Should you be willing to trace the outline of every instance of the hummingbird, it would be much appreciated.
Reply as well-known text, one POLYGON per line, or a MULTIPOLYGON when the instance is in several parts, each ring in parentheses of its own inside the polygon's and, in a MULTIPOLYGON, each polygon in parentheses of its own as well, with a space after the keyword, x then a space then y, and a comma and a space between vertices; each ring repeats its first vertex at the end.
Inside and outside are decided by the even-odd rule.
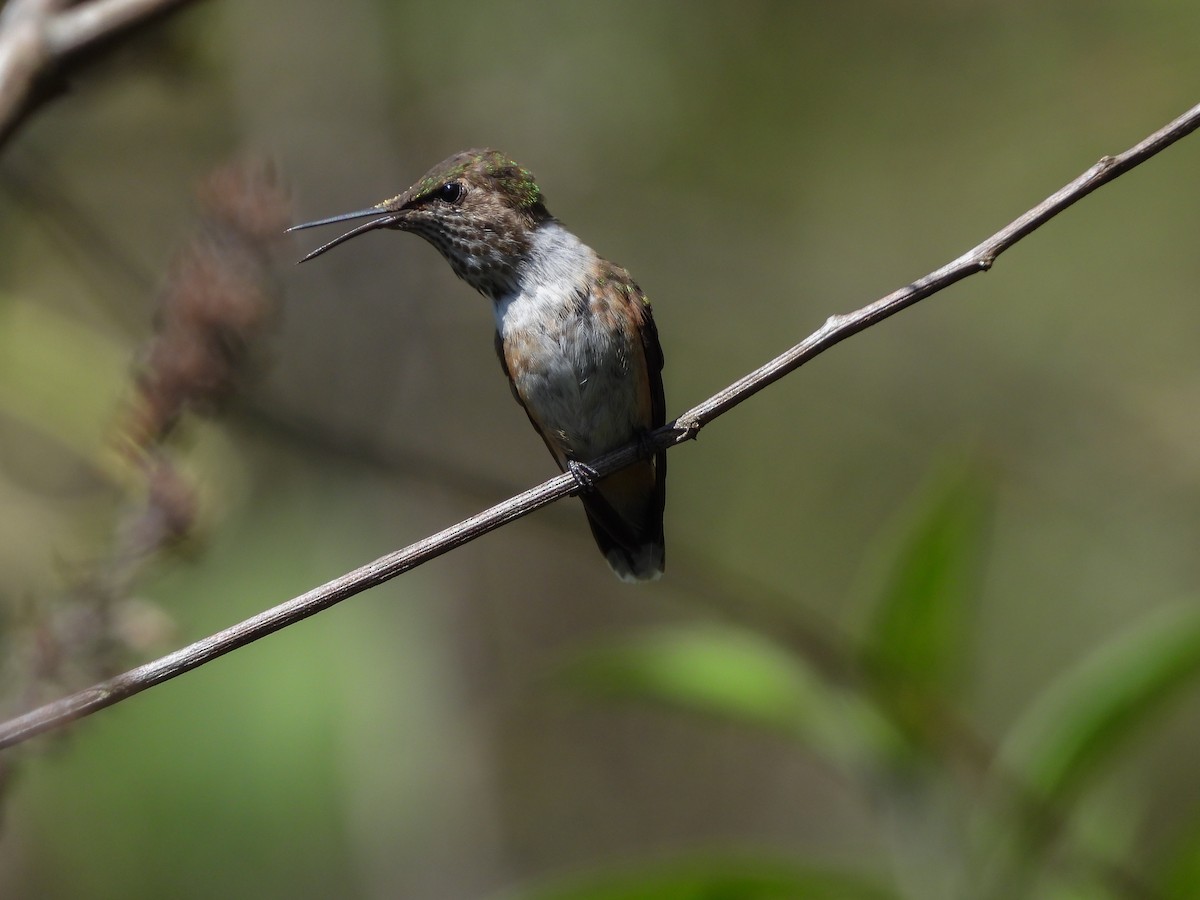
POLYGON ((548 212, 542 192, 532 174, 496 149, 472 149, 453 155, 435 166, 404 192, 369 208, 294 226, 293 231, 371 216, 369 220, 311 251, 300 262, 307 261, 358 235, 381 228, 415 233, 433 245, 449 263, 455 274, 491 302, 496 327, 495 348, 513 393, 561 470, 573 473, 594 539, 617 577, 629 582, 660 578, 664 567, 665 450, 660 450, 611 475, 599 479, 586 462, 644 436, 665 423, 662 352, 649 301, 627 270, 601 257, 548 212))

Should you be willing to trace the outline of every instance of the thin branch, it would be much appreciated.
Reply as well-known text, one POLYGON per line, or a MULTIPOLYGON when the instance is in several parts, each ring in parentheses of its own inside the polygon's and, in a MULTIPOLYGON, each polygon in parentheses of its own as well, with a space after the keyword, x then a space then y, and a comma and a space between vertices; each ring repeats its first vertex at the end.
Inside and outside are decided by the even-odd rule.
MULTIPOLYGON (((247 620, 116 677, 0 724, 0 750, 109 706, 304 619, 401 574, 576 491, 574 477, 564 473, 423 540, 381 558, 247 620)), ((969 252, 927 276, 852 313, 834 316, 805 340, 649 435, 650 448, 667 448, 694 438, 705 425, 844 339, 977 272, 987 271, 1001 253, 1075 202, 1200 127, 1199 105, 1117 157, 1105 157, 1084 173, 969 252)), ((601 478, 634 462, 645 449, 635 442, 589 463, 601 478)))
POLYGON ((47 43, 52 53, 57 57, 63 57, 109 38, 122 30, 141 23, 151 17, 181 5, 188 0, 94 0, 66 9, 47 23, 47 43))
POLYGON ((55 76, 82 51, 184 4, 190 0, 94 0, 65 8, 65 0, 10 0, 0 15, 0 146, 6 143, 32 108, 52 93, 47 87, 55 76))
POLYGON ((1150 158, 1200 127, 1199 104, 1123 153, 1104 157, 1078 177, 985 241, 949 264, 853 313, 831 316, 822 327, 807 339, 702 403, 679 418, 675 426, 698 429, 825 350, 909 306, 973 274, 989 270, 1000 254, 1093 191, 1150 158))

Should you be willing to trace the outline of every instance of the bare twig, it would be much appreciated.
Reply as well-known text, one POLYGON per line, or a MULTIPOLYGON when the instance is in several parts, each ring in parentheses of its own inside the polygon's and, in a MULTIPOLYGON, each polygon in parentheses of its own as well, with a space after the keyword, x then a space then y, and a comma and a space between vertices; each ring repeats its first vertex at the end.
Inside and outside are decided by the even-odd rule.
MULTIPOLYGON (((0 749, 6 748, 120 701, 315 614, 576 491, 574 476, 564 473, 423 540, 381 558, 247 620, 116 677, 0 724, 0 749)), ((1102 159, 1084 173, 969 252, 927 276, 852 313, 830 317, 822 327, 800 343, 651 434, 649 444, 654 448, 667 448, 694 438, 705 425, 840 341, 977 272, 987 271, 1002 252, 1086 195, 1200 127, 1200 109, 1200 104, 1120 155, 1102 159)), ((646 448, 633 443, 589 463, 601 478, 633 462, 646 448)))
POLYGON ((65 0, 10 0, 0 15, 0 146, 7 142, 28 112, 49 93, 46 89, 52 77, 83 50, 183 4, 190 0, 93 0, 65 8, 65 0))

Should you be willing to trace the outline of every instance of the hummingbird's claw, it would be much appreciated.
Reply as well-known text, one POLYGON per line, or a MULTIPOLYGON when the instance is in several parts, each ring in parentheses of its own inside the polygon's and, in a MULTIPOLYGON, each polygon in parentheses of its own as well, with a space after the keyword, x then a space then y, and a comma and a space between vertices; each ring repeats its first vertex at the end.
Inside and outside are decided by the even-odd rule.
POLYGON ((576 481, 579 493, 589 493, 595 490, 595 483, 601 478, 594 468, 576 460, 567 460, 567 469, 576 481))

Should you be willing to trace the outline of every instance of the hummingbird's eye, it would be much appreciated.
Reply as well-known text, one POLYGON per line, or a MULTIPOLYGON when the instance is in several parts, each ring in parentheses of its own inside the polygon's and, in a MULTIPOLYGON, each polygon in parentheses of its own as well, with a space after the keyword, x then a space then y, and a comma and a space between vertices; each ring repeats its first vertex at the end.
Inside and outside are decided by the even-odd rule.
POLYGON ((461 201, 464 193, 464 189, 462 183, 455 181, 444 183, 436 192, 435 196, 437 199, 450 204, 456 204, 461 201))

